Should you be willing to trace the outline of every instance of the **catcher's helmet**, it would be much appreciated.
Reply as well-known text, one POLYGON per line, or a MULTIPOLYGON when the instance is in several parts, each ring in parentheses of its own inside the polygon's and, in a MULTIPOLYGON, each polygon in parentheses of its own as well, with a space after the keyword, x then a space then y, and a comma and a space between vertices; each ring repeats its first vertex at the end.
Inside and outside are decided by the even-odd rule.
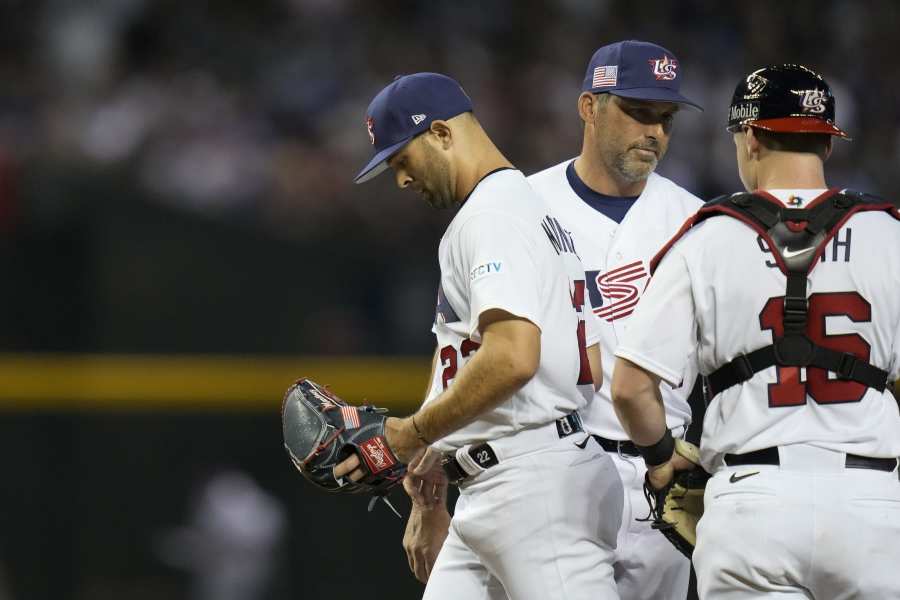
POLYGON ((775 132, 812 133, 826 134, 849 138, 847 134, 834 124, 835 112, 835 101, 830 88, 821 75, 802 65, 786 64, 778 66, 771 66, 756 70, 741 80, 735 89, 728 116, 728 131, 737 132, 744 124, 775 132))

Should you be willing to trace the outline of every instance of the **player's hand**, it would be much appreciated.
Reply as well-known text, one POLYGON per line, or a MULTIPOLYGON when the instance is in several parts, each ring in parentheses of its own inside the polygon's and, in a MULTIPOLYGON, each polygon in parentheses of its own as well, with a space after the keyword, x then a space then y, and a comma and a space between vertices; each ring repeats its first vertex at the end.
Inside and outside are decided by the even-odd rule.
POLYGON ((676 471, 690 470, 698 466, 679 454, 674 452, 669 461, 648 469, 648 479, 651 485, 654 489, 659 490, 663 488, 671 482, 674 477, 676 471))
POLYGON ((450 517, 444 502, 429 508, 422 507, 414 504, 407 524, 403 539, 403 547, 406 552, 410 568, 417 579, 423 583, 427 582, 438 554, 448 534, 450 517))
POLYGON ((442 454, 429 447, 425 453, 408 465, 408 470, 403 482, 403 486, 415 507, 430 508, 440 504, 446 507, 446 501, 448 482, 446 475, 438 462, 442 454))
MULTIPOLYGON (((403 419, 390 417, 385 421, 385 438, 390 448, 401 462, 408 465, 411 470, 417 464, 423 474, 432 469, 438 461, 440 454, 435 452, 427 454, 426 447, 416 434, 410 418, 403 419), (421 461, 427 456, 427 460, 421 461)), ((361 480, 366 474, 362 468, 358 456, 355 453, 334 467, 333 472, 336 479, 347 476, 354 482, 361 480)))

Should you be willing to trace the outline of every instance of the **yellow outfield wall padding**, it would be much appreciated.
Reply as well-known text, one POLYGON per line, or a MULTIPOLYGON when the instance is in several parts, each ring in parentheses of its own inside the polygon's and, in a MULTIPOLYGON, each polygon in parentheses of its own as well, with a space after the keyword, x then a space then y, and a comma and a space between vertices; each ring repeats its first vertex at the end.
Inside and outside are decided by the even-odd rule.
POLYGON ((331 387, 336 394, 351 403, 367 402, 395 410, 407 411, 416 408, 422 400, 430 368, 430 357, 342 357, 296 356, 128 355, 0 354, 0 410, 65 409, 77 410, 209 409, 277 410, 287 387, 299 377, 307 377, 331 387))
POLYGON ((0 354, 0 410, 203 410, 277 410, 286 389, 298 377, 304 376, 331 387, 337 395, 352 403, 367 402, 397 411, 411 411, 418 407, 423 397, 430 368, 430 357, 424 357, 218 356, 206 355, 0 354))

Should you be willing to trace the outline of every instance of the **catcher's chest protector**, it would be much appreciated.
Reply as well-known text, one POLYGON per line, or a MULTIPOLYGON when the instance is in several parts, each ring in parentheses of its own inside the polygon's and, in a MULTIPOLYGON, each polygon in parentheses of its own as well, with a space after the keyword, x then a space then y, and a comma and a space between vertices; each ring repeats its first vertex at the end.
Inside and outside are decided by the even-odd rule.
POLYGON ((783 336, 776 338, 774 343, 737 358, 719 368, 709 376, 710 397, 738 383, 748 380, 756 373, 773 365, 822 368, 837 373, 841 378, 855 381, 881 391, 887 387, 889 374, 850 353, 839 352, 813 343, 806 335, 808 305, 807 296, 807 277, 818 262, 826 245, 853 214, 865 211, 885 211, 900 221, 900 201, 887 201, 870 195, 848 190, 833 190, 824 194, 803 209, 787 208, 767 192, 734 194, 717 198, 707 203, 692 217, 653 259, 650 266, 651 274, 673 244, 693 226, 712 216, 725 215, 735 218, 752 228, 766 241, 778 266, 787 279, 783 310, 783 336))

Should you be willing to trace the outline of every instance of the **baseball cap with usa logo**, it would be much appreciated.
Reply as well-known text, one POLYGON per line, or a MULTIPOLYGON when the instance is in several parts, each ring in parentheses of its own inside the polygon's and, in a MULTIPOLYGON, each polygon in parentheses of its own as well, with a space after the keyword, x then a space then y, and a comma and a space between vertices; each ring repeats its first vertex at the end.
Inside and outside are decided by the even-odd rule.
POLYGON ((681 67, 675 55, 664 47, 652 43, 635 40, 626 40, 601 47, 594 53, 588 66, 582 88, 583 92, 598 93, 610 93, 624 98, 685 104, 698 110, 703 110, 700 105, 688 99, 679 92, 682 78, 681 67))
POLYGON ((398 77, 375 96, 366 111, 366 124, 370 140, 374 148, 374 155, 353 181, 358 184, 373 178, 388 168, 387 161, 416 136, 428 130, 434 120, 445 120, 473 110, 472 102, 457 81, 443 74, 423 72, 398 77))

